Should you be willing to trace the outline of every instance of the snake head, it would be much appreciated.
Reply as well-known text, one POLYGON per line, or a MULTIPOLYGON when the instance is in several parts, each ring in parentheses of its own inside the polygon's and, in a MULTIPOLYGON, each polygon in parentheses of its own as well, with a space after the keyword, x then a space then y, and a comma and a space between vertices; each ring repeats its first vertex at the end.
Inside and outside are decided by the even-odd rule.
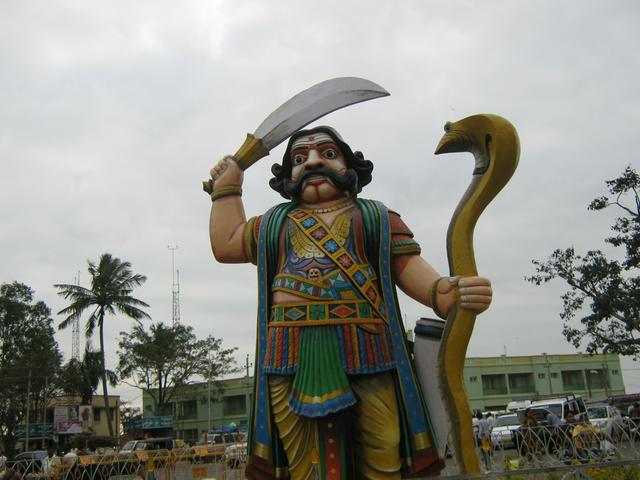
POLYGON ((475 167, 474 174, 484 174, 490 168, 492 161, 497 159, 502 163, 512 163, 512 165, 505 165, 498 167, 503 170, 510 170, 513 174, 519 153, 519 142, 514 128, 507 120, 497 115, 489 114, 477 114, 455 122, 447 122, 444 127, 445 133, 438 143, 435 154, 462 152, 471 152, 475 158, 475 167), (508 151, 508 155, 497 155, 497 148, 508 151))

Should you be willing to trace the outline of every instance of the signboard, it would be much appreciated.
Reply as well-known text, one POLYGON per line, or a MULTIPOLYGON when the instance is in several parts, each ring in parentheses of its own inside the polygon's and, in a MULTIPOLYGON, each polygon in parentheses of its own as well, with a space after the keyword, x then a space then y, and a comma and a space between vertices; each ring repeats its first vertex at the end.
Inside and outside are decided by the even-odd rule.
POLYGON ((139 417, 131 420, 131 427, 134 429, 144 430, 158 428, 171 428, 173 424, 173 416, 149 416, 147 417, 139 417))
POLYGON ((93 408, 89 405, 72 405, 70 406, 56 406, 54 409, 54 423, 56 430, 60 434, 74 434, 85 433, 93 431, 93 408))
MULTIPOLYGON (((44 433, 44 437, 51 437, 53 433, 54 429, 52 424, 29 424, 28 429, 30 438, 42 438, 44 433)), ((16 427, 15 434, 16 438, 26 438, 26 429, 24 425, 16 427)))

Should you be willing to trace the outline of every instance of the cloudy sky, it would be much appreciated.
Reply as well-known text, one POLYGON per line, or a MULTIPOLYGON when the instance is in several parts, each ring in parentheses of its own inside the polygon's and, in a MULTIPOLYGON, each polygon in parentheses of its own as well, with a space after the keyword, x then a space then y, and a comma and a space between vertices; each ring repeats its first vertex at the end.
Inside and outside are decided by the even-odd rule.
MULTIPOLYGON (((470 179, 473 163, 471 155, 432 155, 445 122, 485 111, 506 116, 518 129, 522 150, 520 165, 511 183, 486 211, 476 230, 476 257, 480 271, 494 281, 494 308, 479 318, 468 352, 469 356, 517 355, 576 352, 562 337, 560 317, 562 283, 536 288, 522 279, 533 272, 531 259, 544 259, 556 248, 574 245, 579 252, 601 247, 614 212, 587 212, 589 200, 605 192, 604 181, 617 177, 628 164, 638 166, 640 111, 639 4, 634 1, 401 1, 240 1, 234 0, 109 2, 5 0, 0 3, 0 251, 0 282, 19 281, 30 285, 55 313, 66 305, 53 288, 53 283, 87 283, 86 264, 106 251, 128 262, 149 280, 135 295, 149 303, 153 321, 171 322, 171 244, 180 274, 181 319, 201 336, 211 334, 238 348, 239 363, 254 352, 256 291, 255 270, 252 265, 221 265, 212 260, 208 237, 209 198, 199 189, 214 161, 234 151, 269 113, 298 91, 331 77, 360 76, 381 84, 392 95, 336 112, 318 122, 335 126, 349 143, 375 163, 374 179, 362 196, 379 199, 401 214, 422 245, 424 258, 446 274, 445 234, 451 215, 470 179)), ((246 172, 244 200, 248 216, 259 214, 280 199, 268 186, 270 165, 282 157, 283 145, 246 172)), ((109 364, 115 365, 118 333, 131 327, 128 319, 113 317, 107 323, 109 364)), ((402 296, 402 306, 408 325, 431 311, 402 296)), ((628 391, 640 391, 640 366, 626 361, 624 373, 628 391)), ((71 353, 71 334, 65 331, 55 334, 67 359, 71 353)), ((137 400, 137 390, 119 389, 125 400, 137 400)))

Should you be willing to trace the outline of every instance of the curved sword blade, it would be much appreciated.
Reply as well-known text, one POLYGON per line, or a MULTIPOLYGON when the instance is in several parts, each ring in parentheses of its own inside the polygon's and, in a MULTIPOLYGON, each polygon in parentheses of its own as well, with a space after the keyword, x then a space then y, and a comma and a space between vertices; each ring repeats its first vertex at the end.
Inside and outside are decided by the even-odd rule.
POLYGON ((390 95, 385 89, 375 83, 368 80, 356 77, 340 77, 321 82, 301 92, 290 99, 269 115, 255 131, 254 136, 261 141, 264 147, 268 150, 272 149, 298 130, 327 114, 344 107, 361 102, 390 95))

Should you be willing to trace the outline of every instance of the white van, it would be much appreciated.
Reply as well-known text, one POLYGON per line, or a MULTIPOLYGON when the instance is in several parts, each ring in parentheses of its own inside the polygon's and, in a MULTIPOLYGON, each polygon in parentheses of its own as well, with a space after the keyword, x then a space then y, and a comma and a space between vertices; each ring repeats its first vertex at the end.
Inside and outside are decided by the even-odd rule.
POLYGON ((530 405, 526 408, 533 409, 542 409, 547 410, 555 414, 560 419, 561 423, 566 423, 570 412, 575 416, 580 415, 580 418, 588 412, 583 398, 579 395, 574 395, 572 394, 565 397, 551 398, 542 400, 532 401, 530 405))

